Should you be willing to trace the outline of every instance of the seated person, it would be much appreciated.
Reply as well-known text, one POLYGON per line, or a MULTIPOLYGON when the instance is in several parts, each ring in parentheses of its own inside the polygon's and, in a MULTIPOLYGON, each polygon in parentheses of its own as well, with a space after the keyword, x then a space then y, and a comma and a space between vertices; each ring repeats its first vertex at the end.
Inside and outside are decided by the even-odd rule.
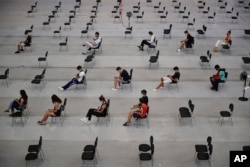
POLYGON ((80 120, 86 123, 91 123, 91 119, 92 115, 93 115, 97 116, 102 117, 106 116, 107 112, 107 103, 105 98, 102 94, 99 98, 100 102, 102 103, 100 107, 96 108, 91 108, 89 109, 87 114, 86 117, 85 117, 81 119, 80 120))
POLYGON ((210 76, 210 81, 212 85, 211 90, 219 91, 218 90, 218 84, 221 82, 225 81, 225 69, 221 69, 219 65, 215 65, 215 69, 217 70, 217 73, 211 77, 210 76))
POLYGON ((47 112, 46 111, 43 117, 40 121, 36 122, 40 125, 46 125, 46 122, 49 116, 60 116, 61 114, 61 105, 62 101, 61 100, 57 95, 54 94, 51 96, 52 102, 54 106, 52 109, 48 109, 47 112))
POLYGON ((155 36, 154 36, 152 31, 150 31, 148 32, 149 36, 149 39, 145 39, 141 41, 141 43, 138 47, 141 51, 145 50, 143 49, 145 44, 146 45, 155 45, 155 36))
MULTIPOLYGON (((141 90, 142 97, 141 97, 146 105, 148 105, 148 101, 147 92, 144 88, 143 90, 141 90)), ((138 104, 132 105, 134 106, 130 109, 134 111, 139 111, 141 107, 142 102, 141 104, 140 101, 138 104)))
POLYGON ((121 82, 127 81, 127 83, 130 79, 130 77, 127 71, 126 70, 121 68, 122 67, 117 67, 116 70, 117 72, 118 70, 119 76, 115 76, 114 79, 114 88, 111 89, 115 91, 118 90, 116 89, 120 87, 121 82))
POLYGON ((24 107, 27 103, 28 101, 28 97, 25 90, 20 90, 20 96, 22 96, 18 99, 16 99, 10 103, 9 108, 6 110, 4 111, 7 112, 11 111, 12 115, 13 114, 15 109, 17 110, 21 110, 23 106, 24 107))
POLYGON ((226 37, 223 39, 218 40, 215 45, 213 49, 214 53, 215 52, 219 51, 219 46, 224 45, 226 45, 230 43, 231 39, 231 33, 230 29, 227 33, 226 37))
POLYGON ((131 120, 133 116, 136 117, 141 118, 145 118, 147 115, 148 107, 143 100, 143 98, 141 98, 139 99, 141 104, 140 109, 141 110, 134 111, 130 111, 128 115, 127 121, 122 125, 124 126, 129 126, 131 122, 131 120))
POLYGON ((186 38, 180 41, 181 44, 178 50, 176 51, 179 52, 181 51, 182 48, 183 50, 184 46, 189 47, 191 46, 191 48, 194 43, 194 36, 193 38, 187 30, 185 32, 184 30, 184 34, 186 35, 186 38))
MULTIPOLYGON (((97 48, 102 40, 102 39, 99 34, 99 32, 96 32, 95 35, 94 39, 93 37, 93 42, 89 42, 89 41, 84 44, 83 43, 83 47, 87 47, 87 51, 90 52, 92 48, 97 48)), ((83 53, 81 54, 85 54, 87 53, 83 53)))
POLYGON ((78 68, 76 69, 80 72, 73 78, 71 79, 73 80, 71 80, 63 86, 62 87, 58 87, 58 89, 62 90, 62 91, 67 89, 71 86, 75 84, 77 84, 81 82, 84 78, 82 77, 85 77, 85 72, 80 65, 76 67, 78 68))
POLYGON ((156 91, 161 88, 164 87, 165 82, 166 83, 177 83, 179 80, 180 76, 180 72, 178 67, 176 66, 172 69, 176 72, 172 75, 167 75, 166 77, 162 77, 160 80, 160 84, 154 89, 152 90, 155 91, 156 91))
POLYGON ((28 31, 25 31, 26 39, 25 41, 20 41, 17 46, 17 51, 15 53, 17 54, 21 52, 19 51, 24 51, 23 47, 26 46, 31 46, 32 38, 28 31))

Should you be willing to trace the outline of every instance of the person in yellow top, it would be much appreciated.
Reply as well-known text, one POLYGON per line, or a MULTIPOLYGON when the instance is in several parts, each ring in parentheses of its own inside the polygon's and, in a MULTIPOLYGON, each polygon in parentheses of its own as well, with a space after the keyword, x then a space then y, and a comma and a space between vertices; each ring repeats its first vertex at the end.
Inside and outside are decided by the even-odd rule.
POLYGON ((230 43, 231 39, 231 31, 230 29, 227 33, 226 37, 223 39, 218 40, 215 45, 213 49, 214 53, 215 52, 219 51, 219 46, 221 45, 225 45, 230 43))

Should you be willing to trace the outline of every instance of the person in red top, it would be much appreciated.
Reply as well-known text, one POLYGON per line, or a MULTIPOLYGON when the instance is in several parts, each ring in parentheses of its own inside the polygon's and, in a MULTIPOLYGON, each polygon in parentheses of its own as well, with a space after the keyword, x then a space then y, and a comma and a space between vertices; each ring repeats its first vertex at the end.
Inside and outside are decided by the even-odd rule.
POLYGON ((143 118, 147 116, 148 107, 145 103, 143 99, 144 98, 140 98, 141 107, 140 110, 136 111, 131 111, 129 112, 127 121, 122 125, 125 126, 129 126, 129 125, 131 122, 132 117, 135 116, 133 117, 138 117, 143 118))

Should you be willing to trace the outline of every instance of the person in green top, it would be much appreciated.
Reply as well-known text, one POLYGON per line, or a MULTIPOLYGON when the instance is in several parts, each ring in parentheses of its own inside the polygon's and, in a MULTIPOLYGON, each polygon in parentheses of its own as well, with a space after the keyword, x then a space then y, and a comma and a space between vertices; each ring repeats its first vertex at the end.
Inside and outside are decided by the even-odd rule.
POLYGON ((218 64, 214 67, 217 71, 217 73, 211 77, 210 76, 210 81, 212 85, 211 90, 219 91, 218 90, 218 85, 220 82, 224 82, 225 80, 225 69, 221 69, 219 65, 218 64))

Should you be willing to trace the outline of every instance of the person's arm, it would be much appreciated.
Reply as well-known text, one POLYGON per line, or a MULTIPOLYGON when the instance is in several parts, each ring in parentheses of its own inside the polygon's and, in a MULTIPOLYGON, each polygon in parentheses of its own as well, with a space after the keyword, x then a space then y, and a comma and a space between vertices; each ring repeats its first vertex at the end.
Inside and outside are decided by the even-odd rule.
POLYGON ((102 104, 101 108, 97 109, 97 112, 102 113, 106 108, 106 103, 102 104))
POLYGON ((21 106, 22 106, 24 102, 24 99, 22 98, 18 99, 20 100, 16 99, 16 100, 20 107, 21 106))
POLYGON ((54 108, 53 112, 55 113, 60 109, 61 105, 61 104, 57 102, 54 104, 54 108))
POLYGON ((152 44, 154 41, 154 36, 152 35, 148 41, 148 42, 152 44))

